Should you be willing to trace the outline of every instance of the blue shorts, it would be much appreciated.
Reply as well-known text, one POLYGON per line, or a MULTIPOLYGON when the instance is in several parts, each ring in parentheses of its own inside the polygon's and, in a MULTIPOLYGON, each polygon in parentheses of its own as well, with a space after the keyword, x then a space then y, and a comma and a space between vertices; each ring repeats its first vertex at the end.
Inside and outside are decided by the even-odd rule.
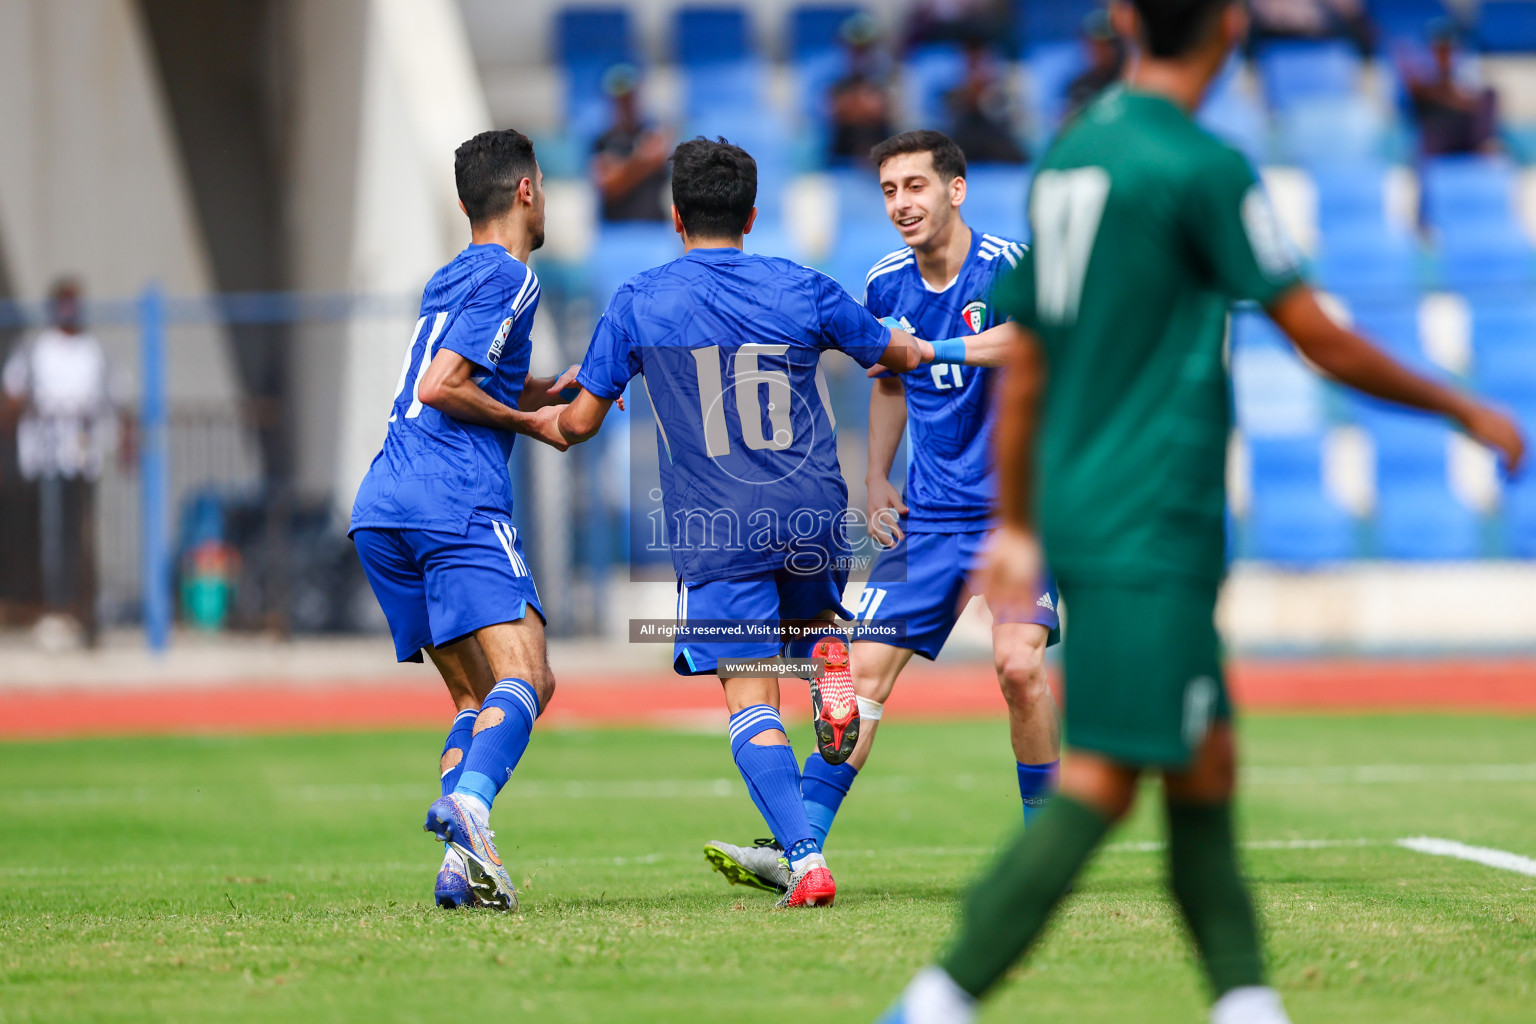
POLYGON ((523 619, 530 608, 544 618, 535 586, 525 562, 518 533, 510 522, 475 511, 464 534, 433 530, 366 528, 355 529, 352 536, 367 578, 388 620, 399 661, 420 661, 422 647, 442 647, 486 626, 523 619))
MULTIPOLYGON (((984 546, 990 530, 957 533, 907 533, 894 547, 880 552, 854 611, 857 620, 853 640, 870 640, 908 649, 929 659, 935 659, 959 617, 962 599, 969 600, 967 580, 984 546), (883 625, 885 631, 864 628, 883 625)), ((1047 573, 1046 588, 1032 607, 993 611, 996 623, 1025 623, 1042 625, 1052 632, 1047 644, 1060 642, 1059 596, 1053 579, 1047 573)))
MULTIPOLYGON (((834 571, 827 575, 805 576, 783 573, 750 578, 691 583, 678 581, 677 624, 710 622, 775 625, 783 621, 813 620, 830 609, 845 619, 852 617, 840 602, 847 579, 846 572, 834 571)), ((729 640, 709 643, 680 638, 674 645, 674 670, 681 675, 714 674, 720 659, 773 658, 784 652, 785 645, 777 638, 764 637, 760 640, 729 640)))

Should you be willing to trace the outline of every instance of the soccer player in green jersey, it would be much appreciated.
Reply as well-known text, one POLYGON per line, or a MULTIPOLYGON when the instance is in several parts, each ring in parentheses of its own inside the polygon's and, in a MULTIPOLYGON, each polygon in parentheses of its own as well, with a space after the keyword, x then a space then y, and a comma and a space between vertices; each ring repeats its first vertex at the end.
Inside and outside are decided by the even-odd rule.
POLYGON ((1042 932, 1055 906, 1111 827, 1130 810, 1143 771, 1162 775, 1170 884, 1214 993, 1213 1024, 1285 1024, 1278 994, 1266 986, 1258 925, 1237 860, 1231 815, 1236 750, 1213 613, 1224 568, 1225 455, 1231 424, 1230 382, 1223 352, 1229 305, 1241 299, 1259 303, 1311 363, 1338 381, 1380 398, 1446 416, 1518 468, 1524 443, 1510 419, 1403 367, 1327 316, 1299 272, 1248 162, 1196 126, 1190 115, 1248 27, 1237 0, 1118 0, 1111 11, 1119 32, 1140 45, 1126 84, 1093 103, 1061 135, 1041 162, 1030 196, 1033 248, 999 288, 995 301, 1017 323, 1018 351, 1000 386, 997 436, 1001 526, 984 564, 988 600, 1018 601, 1036 587, 1042 538, 1071 621, 1065 642, 1065 757, 1058 796, 976 885, 955 940, 938 964, 921 972, 884 1020, 906 1024, 966 1024, 983 996, 1042 932))

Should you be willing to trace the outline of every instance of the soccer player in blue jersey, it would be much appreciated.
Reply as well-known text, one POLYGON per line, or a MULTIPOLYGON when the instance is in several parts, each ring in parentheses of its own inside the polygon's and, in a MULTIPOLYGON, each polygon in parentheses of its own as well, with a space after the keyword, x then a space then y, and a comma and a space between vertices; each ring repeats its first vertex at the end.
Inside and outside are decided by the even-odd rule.
POLYGON ((530 377, 530 331, 539 302, 539 282, 526 260, 544 241, 543 181, 530 140, 514 130, 484 132, 461 145, 454 156, 459 201, 470 222, 472 243, 429 280, 391 405, 386 439, 358 490, 350 530, 369 582, 386 614, 399 661, 420 661, 423 650, 437 667, 458 710, 440 760, 442 797, 430 806, 425 827, 447 844, 433 899, 441 906, 483 905, 515 910, 518 896, 488 830, 489 809, 528 745, 532 725, 553 694, 540 603, 514 522, 508 458, 519 432, 564 450, 557 425, 559 394, 574 376, 574 368, 555 381, 530 377))
MULTIPOLYGON (((830 278, 787 260, 743 253, 743 238, 755 221, 756 164, 746 152, 726 142, 699 138, 679 145, 673 156, 673 218, 685 246, 681 258, 632 278, 618 290, 599 323, 577 379, 582 389, 560 417, 560 429, 571 444, 590 438, 633 376, 641 375, 657 416, 663 491, 678 586, 680 626, 697 630, 716 623, 770 626, 772 637, 707 640, 684 631, 675 645, 675 669, 682 674, 717 673, 722 659, 774 658, 785 647, 779 624, 810 624, 845 612, 840 603, 850 549, 845 533, 847 490, 839 469, 832 413, 818 369, 823 352, 838 349, 867 367, 878 364, 904 373, 932 356, 931 345, 883 325, 830 278)), ((836 887, 801 799, 799 769, 779 715, 779 684, 776 675, 722 676, 733 758, 778 844, 784 877, 780 907, 831 905, 836 887)), ((850 752, 855 734, 818 731, 818 745, 836 757, 850 752)), ((823 637, 813 650, 838 657, 842 642, 823 637)), ((848 715, 856 707, 847 687, 848 715)))
MULTIPOLYGON (((990 464, 994 377, 1015 344, 989 300, 994 280, 1017 264, 1024 251, 1020 243, 972 229, 960 214, 966 191, 966 161, 960 148, 941 132, 921 130, 895 135, 871 151, 890 221, 907 244, 876 262, 867 277, 865 303, 870 312, 933 342, 939 353, 932 363, 906 373, 877 376, 871 396, 867 484, 869 534, 884 548, 854 609, 859 621, 852 646, 852 673, 861 722, 857 746, 845 763, 832 764, 815 752, 807 758, 801 779, 808 820, 823 843, 839 808, 866 760, 887 698, 912 655, 935 659, 971 594, 967 579, 994 524, 995 475, 990 464), (888 477, 904 434, 910 443, 904 498, 888 477)), ((992 609, 994 664, 1007 705, 1025 821, 1045 805, 1057 771, 1059 736, 1056 710, 1044 669, 1044 650, 1058 635, 1057 597, 1048 579, 1027 607, 992 609)), ((721 855, 733 862, 736 877, 775 884, 783 878, 770 849, 721 844, 721 855)))

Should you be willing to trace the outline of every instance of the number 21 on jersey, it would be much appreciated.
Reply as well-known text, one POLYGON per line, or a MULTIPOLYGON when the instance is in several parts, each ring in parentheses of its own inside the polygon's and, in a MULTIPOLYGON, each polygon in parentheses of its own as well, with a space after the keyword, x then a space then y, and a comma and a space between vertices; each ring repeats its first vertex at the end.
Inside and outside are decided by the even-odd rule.
POLYGON ((1088 266, 1111 186, 1107 171, 1099 167, 1085 167, 1080 169, 1043 171, 1036 177, 1030 211, 1035 240, 1034 248, 1037 314, 1043 322, 1065 326, 1075 323, 1088 266))

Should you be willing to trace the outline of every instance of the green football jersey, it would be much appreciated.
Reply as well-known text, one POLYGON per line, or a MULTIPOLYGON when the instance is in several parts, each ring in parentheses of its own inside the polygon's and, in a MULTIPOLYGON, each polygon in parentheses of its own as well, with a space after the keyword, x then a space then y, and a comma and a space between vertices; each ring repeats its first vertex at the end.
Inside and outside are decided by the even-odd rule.
POLYGON ((998 285, 997 306, 1039 335, 1049 372, 1037 441, 1037 518, 1049 562, 1059 574, 1095 582, 1218 581, 1225 572, 1225 462, 1232 421, 1231 389, 1225 349, 1229 306, 1239 299, 1267 305, 1299 281, 1296 259, 1247 160, 1200 128, 1184 111, 1163 97, 1116 88, 1083 112, 1042 158, 1030 194, 1031 249, 1017 269, 998 285))

